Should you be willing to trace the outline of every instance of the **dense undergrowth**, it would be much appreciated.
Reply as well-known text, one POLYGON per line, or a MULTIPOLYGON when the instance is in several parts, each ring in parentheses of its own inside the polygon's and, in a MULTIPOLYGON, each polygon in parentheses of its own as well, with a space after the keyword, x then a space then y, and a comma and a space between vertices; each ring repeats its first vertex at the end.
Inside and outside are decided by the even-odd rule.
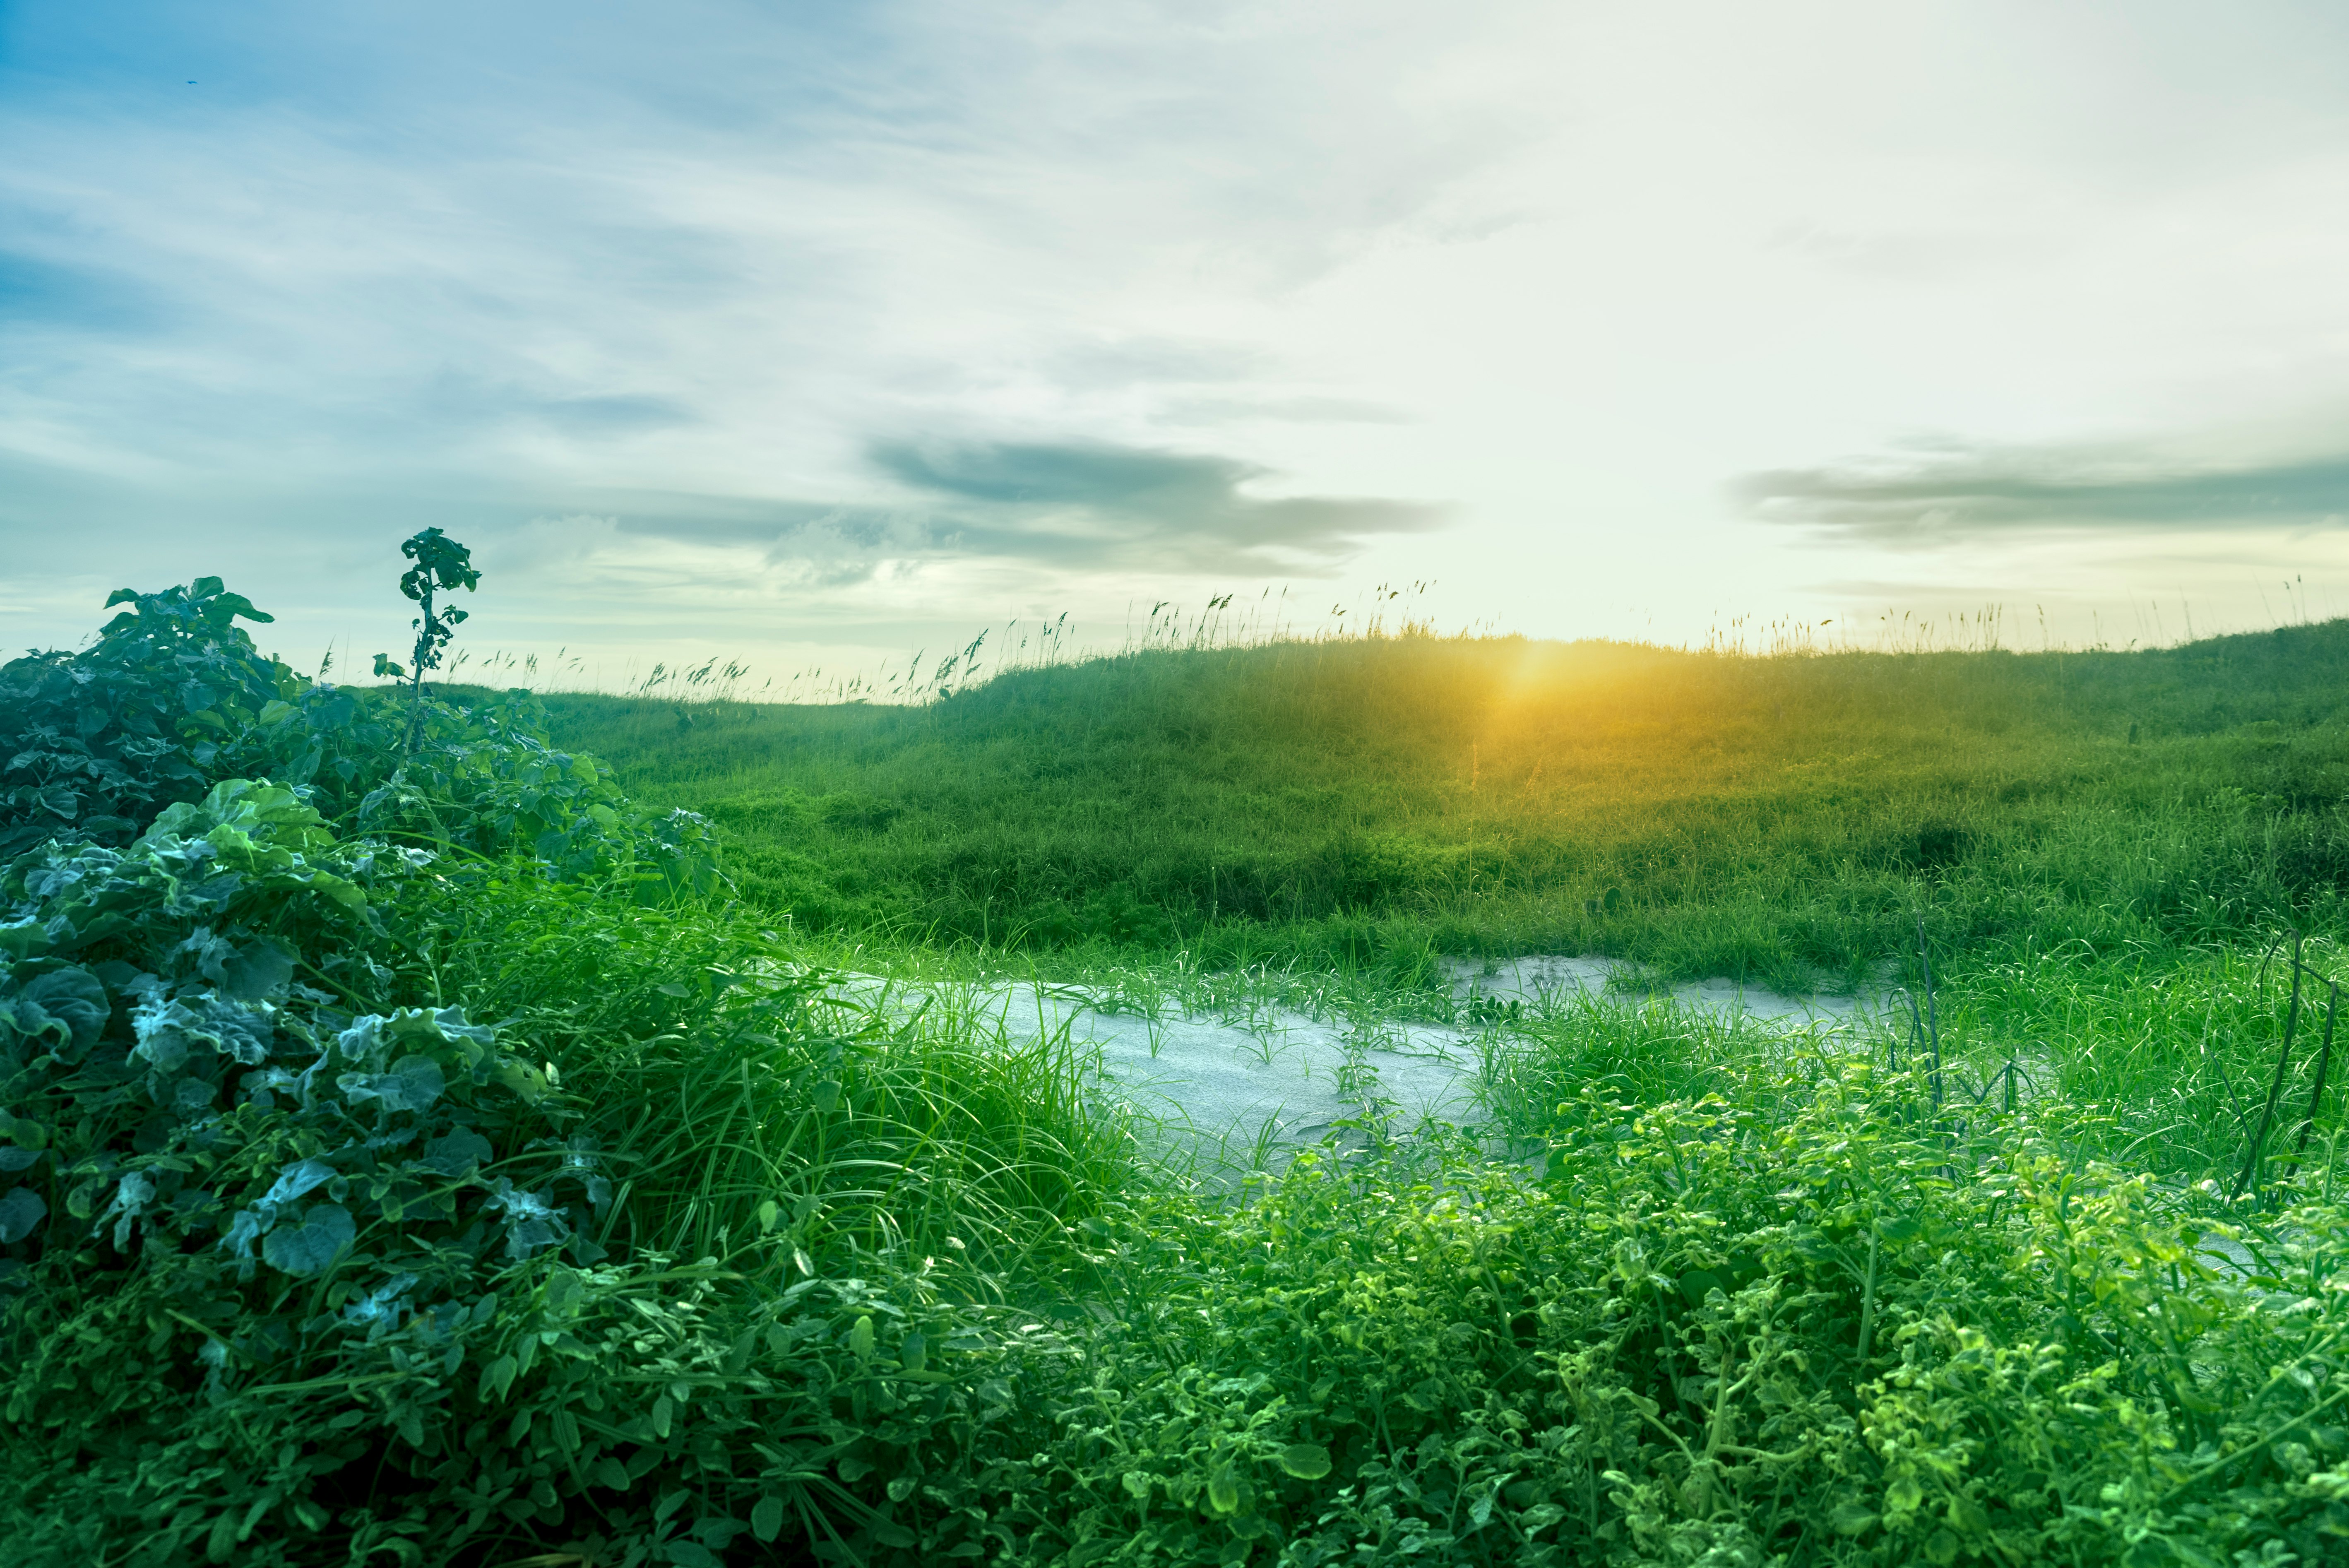
MULTIPOLYGON (((2277 1563, 2333 1560, 2349 1539, 2349 1252, 2329 1113, 2242 1203, 2204 1187, 2183 1124, 2227 1116, 2275 1023, 2274 986, 2224 947, 2299 904, 2219 881, 2158 908, 2064 851, 2062 818, 2014 842, 2050 859, 2002 880, 1975 848, 1943 868, 1931 909, 1991 909, 1943 989, 1951 1064, 2035 1045, 2031 1093, 1978 1102, 1868 1050, 1612 1004, 1540 1012, 1495 1033, 1494 1123, 1539 1169, 1450 1130, 1373 1126, 1368 1148, 1312 1150, 1237 1201, 1187 1190, 1143 1158, 1130 1122, 1068 1039, 988 1041, 951 1012, 843 1002, 771 907, 729 891, 692 816, 636 809, 595 763, 550 743, 525 699, 434 701, 308 683, 252 650, 217 584, 142 599, 92 648, 0 670, 10 754, 0 918, 0 1313, 6 1350, 0 1556, 22 1563, 2277 1563), (2110 941, 2041 949, 1994 915, 2069 876, 2071 920, 2109 909, 2110 941), (2210 1065, 2170 1104, 2146 1089, 2198 1049, 2210 1065)), ((2134 839, 2154 882, 2195 857, 2233 877, 2287 808, 2195 801, 2185 849, 2134 839)))

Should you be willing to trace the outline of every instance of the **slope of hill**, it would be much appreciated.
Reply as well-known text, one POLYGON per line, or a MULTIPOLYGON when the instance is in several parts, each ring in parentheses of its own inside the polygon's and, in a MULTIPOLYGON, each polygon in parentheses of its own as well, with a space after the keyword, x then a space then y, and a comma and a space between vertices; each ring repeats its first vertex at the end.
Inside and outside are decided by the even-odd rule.
POLYGON ((1618 644, 1414 637, 1133 654, 1005 675, 925 707, 782 707, 566 696, 551 700, 557 738, 608 758, 638 795, 709 813, 730 837, 744 892, 813 929, 874 928, 1040 950, 1093 941, 1285 950, 1343 961, 1446 950, 1613 950, 1682 973, 1722 972, 1809 984, 1901 948, 1918 914, 1951 940, 2175 941, 2294 919, 2325 921, 2349 868, 2348 623, 2333 622, 2130 653, 1837 653, 1753 658, 1618 644))

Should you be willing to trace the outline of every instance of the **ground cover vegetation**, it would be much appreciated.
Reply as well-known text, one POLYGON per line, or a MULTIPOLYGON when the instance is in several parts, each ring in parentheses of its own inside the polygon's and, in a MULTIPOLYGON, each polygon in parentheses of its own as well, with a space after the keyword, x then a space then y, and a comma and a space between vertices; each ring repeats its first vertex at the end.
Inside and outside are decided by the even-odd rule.
MULTIPOLYGON (((1015 679, 911 712, 678 713, 424 685, 454 622, 425 594, 405 688, 343 688, 262 656, 237 622, 261 616, 212 579, 126 603, 93 645, 1 669, 0 1332, 5 1342, 0 1548, 23 1563, 2314 1563, 2349 1542, 2349 1329, 2337 1117, 2303 1052, 2266 1088, 2290 994, 2263 952, 2284 923, 2333 929, 2332 628, 2128 662, 1699 666, 1647 651, 1404 641, 1150 659, 1015 679), (1373 1010, 1452 1007, 1418 981, 1438 947, 1600 946, 1682 971, 1743 952, 1749 971, 1847 974, 1908 949, 1920 919, 1939 977, 1910 1030, 1795 1035, 1621 998, 1484 1012, 1488 1134, 1380 1119, 1231 1195, 1165 1173, 1080 1044, 988 1035, 962 1012, 845 1002, 820 961, 861 940, 867 958, 979 965, 1116 969, 1135 996, 1236 986, 1373 1010), (2271 1158, 2232 1179, 2261 1093, 2286 1101, 2271 1158)), ((437 594, 476 578, 437 535, 410 552, 437 594)))
POLYGON ((742 893, 814 929, 881 930, 1004 948, 1174 945, 1238 963, 1265 958, 1411 966, 1422 951, 1605 951, 1690 977, 1723 974, 1802 990, 1911 949, 1921 887, 1933 939, 1961 949, 1986 940, 2189 940, 2297 914, 2349 887, 2347 626, 2336 622, 2143 652, 1835 654, 1767 659, 1625 646, 1410 636, 1132 654, 999 676, 928 704, 802 707, 563 696, 549 700, 556 732, 608 760, 638 799, 690 805, 719 825, 742 893))

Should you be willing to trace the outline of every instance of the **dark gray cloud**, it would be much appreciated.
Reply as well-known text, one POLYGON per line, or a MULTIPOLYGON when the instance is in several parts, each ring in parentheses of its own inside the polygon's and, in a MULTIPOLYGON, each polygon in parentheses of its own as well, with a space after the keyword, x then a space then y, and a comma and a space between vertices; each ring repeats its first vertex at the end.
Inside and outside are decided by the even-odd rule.
POLYGON ((1444 508, 1381 498, 1261 498, 1245 493, 1242 486, 1268 476, 1267 470, 1234 458, 1087 442, 928 444, 880 441, 869 451, 874 464, 905 487, 946 498, 956 537, 983 554, 1033 556, 1077 564, 1182 566, 1197 569, 1243 569, 1343 558, 1371 535, 1423 531, 1442 524, 1444 508))
POLYGON ((854 580, 888 560, 986 557, 1073 569, 1124 568, 1223 573, 1311 572, 1348 557, 1370 536, 1432 529, 1447 516, 1443 507, 1381 498, 1256 497, 1241 488, 1268 471, 1233 458, 1088 442, 880 442, 867 449, 874 467, 911 494, 895 501, 845 504, 648 493, 581 495, 581 507, 616 515, 619 532, 701 545, 763 545, 771 564, 803 563, 827 584, 854 580))
POLYGON ((2150 447, 2137 450, 1956 449, 1843 466, 1770 471, 1745 475, 1733 485, 1735 499, 1765 521, 1817 528, 1840 537, 1883 545, 1923 546, 2027 533, 2303 528, 2349 524, 2349 454, 2327 454, 2292 461, 2241 464, 2187 464, 2150 447))
POLYGON ((987 443, 952 447, 881 441, 869 453, 876 467, 912 487, 981 502, 1082 506, 1124 512, 1141 509, 1155 514, 1170 508, 1191 512, 1228 504, 1238 483, 1256 472, 1232 460, 1107 445, 987 443))

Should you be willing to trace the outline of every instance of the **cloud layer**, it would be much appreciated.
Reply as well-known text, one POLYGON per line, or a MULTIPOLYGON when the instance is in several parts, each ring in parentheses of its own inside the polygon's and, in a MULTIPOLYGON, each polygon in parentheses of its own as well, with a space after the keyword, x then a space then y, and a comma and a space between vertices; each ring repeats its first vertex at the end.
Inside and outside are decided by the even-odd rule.
POLYGON ((1266 497, 1242 488, 1273 477, 1263 467, 1227 457, 1089 442, 886 441, 870 447, 870 465, 900 493, 881 503, 634 493, 604 497, 620 504, 615 526, 623 535, 703 545, 755 546, 769 565, 804 562, 826 587, 863 581, 883 569, 962 559, 1033 564, 1078 572, 1173 573, 1238 579, 1322 575, 1373 536, 1433 530, 1446 519, 1442 506, 1378 498, 1266 497))
POLYGON ((1837 538, 1904 549, 1962 544, 2027 534, 2108 534, 2155 531, 2296 530, 2349 525, 2349 452, 2262 462, 2185 464, 2151 443, 2134 449, 2093 451, 2058 449, 1951 450, 1845 466, 1771 471, 1746 475, 1733 487, 1735 498, 1764 521, 1814 528, 1837 538))
POLYGON ((951 509, 937 525, 957 546, 984 554, 1050 559, 1097 566, 1152 567, 1205 574, 1317 573, 1350 554, 1368 536, 1428 531, 1445 520, 1442 507, 1375 498, 1260 497, 1242 488, 1270 477, 1263 467, 1228 457, 1146 450, 1102 443, 936 443, 881 442, 870 452, 875 465, 907 488, 942 497, 951 509))
POLYGON ((405 6, 21 0, 0 6, 0 628, 15 646, 78 636, 108 587, 222 572, 282 612, 288 639, 406 618, 376 580, 404 534, 435 523, 476 544, 498 589, 476 627, 526 625, 551 644, 706 638, 732 653, 864 619, 945 641, 1013 612, 1118 623, 1123 607, 1314 576, 1334 603, 1382 579, 1440 578, 1430 614, 1546 633, 1699 638, 1723 616, 1840 613, 1826 584, 1930 577, 1920 545, 1964 545, 1964 580, 2029 592, 2069 570, 2086 596, 2218 529, 2243 560, 2337 511, 2341 444, 2281 440, 2278 427, 2349 398, 2338 279, 2349 272, 2349 12, 2322 0, 2054 8, 2014 0, 1675 4, 1258 0, 884 0, 834 6, 682 0, 658 7, 418 0, 405 6), (2089 431, 2220 428, 2194 452, 2302 452, 2288 462, 2082 445, 2089 431), (1962 438, 1921 453, 1892 444, 1920 429, 1962 438), (2068 567, 2041 545, 2086 535, 2068 567))

